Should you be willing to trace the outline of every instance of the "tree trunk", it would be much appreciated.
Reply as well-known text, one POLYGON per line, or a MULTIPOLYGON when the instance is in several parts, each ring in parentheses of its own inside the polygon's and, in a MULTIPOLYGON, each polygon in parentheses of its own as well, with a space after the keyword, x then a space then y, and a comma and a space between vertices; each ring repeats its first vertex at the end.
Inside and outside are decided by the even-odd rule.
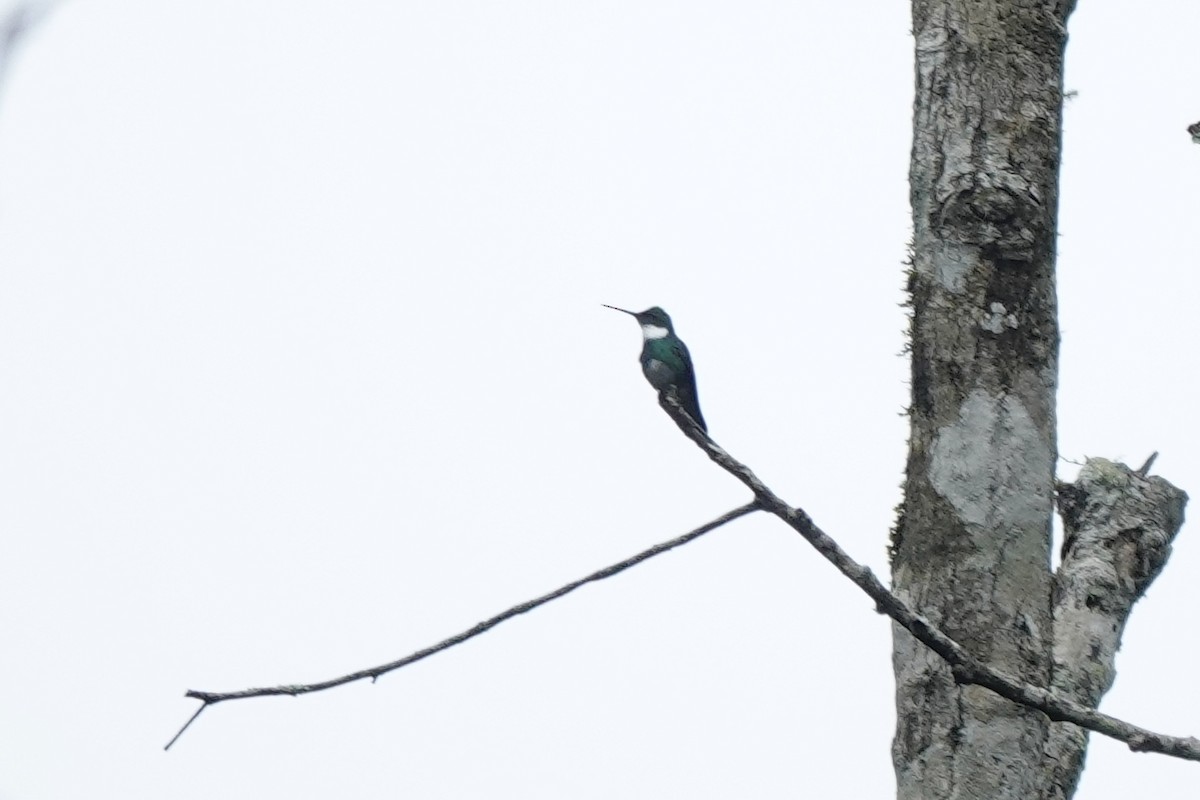
MULTIPOLYGON (((1053 659, 1052 575, 1049 568, 1056 454, 1055 401, 1058 343, 1054 268, 1061 128, 1063 58, 1068 4, 1033 0, 913 0, 916 89, 910 186, 915 241, 910 276, 912 385, 910 441, 904 499, 892 542, 894 591, 978 657, 1037 686, 1049 686, 1053 659)), ((892 752, 900 800, 1008 798, 1024 800, 1045 796, 1052 778, 1043 763, 1050 722, 979 687, 958 687, 945 665, 898 626, 893 633, 898 724, 892 752)))

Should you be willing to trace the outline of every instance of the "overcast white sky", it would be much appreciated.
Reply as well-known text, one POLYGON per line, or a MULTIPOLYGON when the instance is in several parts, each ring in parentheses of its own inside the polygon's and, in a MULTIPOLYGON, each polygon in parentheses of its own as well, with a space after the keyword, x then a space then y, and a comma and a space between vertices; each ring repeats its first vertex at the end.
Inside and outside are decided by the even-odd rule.
MULTIPOLYGON (((317 680, 393 659, 744 503, 748 494, 683 438, 659 409, 637 366, 637 327, 599 304, 667 307, 696 358, 701 402, 713 436, 881 575, 905 454, 902 291, 912 76, 908 4, 759 2, 200 2, 71 0, 30 36, 4 81, 0 116, 0 800, 216 798, 880 798, 892 795, 890 628, 863 596, 781 524, 752 517, 383 680, 298 699, 251 700, 211 708, 169 754, 160 748, 196 707, 182 692, 317 680)), ((1083 0, 1071 24, 1061 225, 1061 454, 1141 460, 1160 449, 1156 472, 1200 492, 1196 380, 1200 154, 1183 129, 1200 116, 1200 5, 1174 0, 1143 7, 1083 0)), ((1167 570, 1135 612, 1105 710, 1171 733, 1200 734, 1195 613, 1200 547, 1186 526, 1167 570)), ((1094 740, 1079 798, 1195 798, 1200 767, 1094 740)))

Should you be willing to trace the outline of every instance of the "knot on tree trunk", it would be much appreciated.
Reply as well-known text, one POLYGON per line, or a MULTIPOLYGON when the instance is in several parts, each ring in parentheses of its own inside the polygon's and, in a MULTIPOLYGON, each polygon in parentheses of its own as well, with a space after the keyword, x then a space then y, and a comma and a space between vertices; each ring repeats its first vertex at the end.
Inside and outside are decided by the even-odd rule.
POLYGON ((956 178, 952 193, 943 202, 941 211, 943 230, 951 238, 961 243, 980 246, 994 259, 1011 262, 1033 262, 1040 245, 1038 232, 1046 229, 1045 218, 1047 212, 1035 187, 1020 175, 997 171, 981 171, 956 178))

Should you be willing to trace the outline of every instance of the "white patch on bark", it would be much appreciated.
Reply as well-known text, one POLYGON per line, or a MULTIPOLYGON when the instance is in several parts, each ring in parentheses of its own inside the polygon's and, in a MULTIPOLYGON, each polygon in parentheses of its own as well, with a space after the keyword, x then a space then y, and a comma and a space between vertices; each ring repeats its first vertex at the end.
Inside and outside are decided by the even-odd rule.
POLYGON ((937 282, 947 290, 955 294, 960 294, 965 290, 967 276, 977 264, 977 258, 973 255, 964 251, 963 247, 942 243, 939 251, 933 260, 935 265, 937 282))
POLYGON ((1016 315, 1008 313, 1004 305, 998 302, 992 302, 989 311, 980 324, 983 329, 995 334, 1000 334, 1006 327, 1014 329, 1018 328, 1018 321, 1016 315))
POLYGON ((933 487, 954 506, 962 520, 969 524, 994 526, 998 524, 1020 528, 1035 527, 1045 522, 1050 485, 1046 471, 1052 457, 1033 419, 1018 398, 1012 395, 995 396, 978 388, 968 396, 960 409, 959 419, 939 432, 933 445, 929 479, 933 487))

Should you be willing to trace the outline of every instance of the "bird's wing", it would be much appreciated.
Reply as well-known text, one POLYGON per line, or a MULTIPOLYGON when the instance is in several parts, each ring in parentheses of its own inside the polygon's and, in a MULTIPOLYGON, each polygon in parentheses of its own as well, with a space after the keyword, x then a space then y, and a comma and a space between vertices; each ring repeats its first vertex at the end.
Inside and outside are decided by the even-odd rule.
POLYGON ((694 368, 688 349, 682 341, 678 341, 673 347, 675 353, 685 365, 687 374, 691 380, 681 380, 675 389, 681 404, 688 413, 703 430, 707 431, 707 425, 700 410, 695 382, 694 368))
POLYGON ((686 345, 681 341, 677 339, 673 346, 673 351, 682 361, 686 366, 689 371, 693 369, 693 363, 686 345))

